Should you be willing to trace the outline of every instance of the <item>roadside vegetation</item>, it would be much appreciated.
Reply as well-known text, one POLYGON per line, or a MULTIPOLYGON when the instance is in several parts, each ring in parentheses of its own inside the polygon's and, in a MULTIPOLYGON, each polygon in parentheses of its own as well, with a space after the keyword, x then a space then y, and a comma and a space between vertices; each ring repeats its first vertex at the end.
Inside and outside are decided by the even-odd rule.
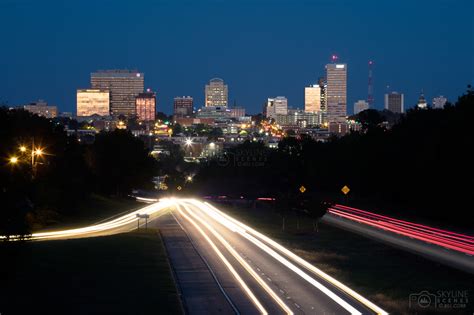
POLYGON ((31 242, 23 243, 14 242, 0 243, 0 257, 7 258, 0 261, 0 313, 5 314, 181 314, 182 310, 163 244, 156 230, 141 230, 137 232, 101 237, 60 241, 31 242))

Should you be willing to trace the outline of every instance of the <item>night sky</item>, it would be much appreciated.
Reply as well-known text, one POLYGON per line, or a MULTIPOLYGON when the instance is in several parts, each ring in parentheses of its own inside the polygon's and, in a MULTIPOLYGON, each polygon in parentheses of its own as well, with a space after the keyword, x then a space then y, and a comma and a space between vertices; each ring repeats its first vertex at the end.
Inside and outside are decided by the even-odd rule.
POLYGON ((205 83, 214 77, 222 77, 229 86, 230 102, 246 107, 249 114, 258 112, 266 98, 280 95, 288 97, 290 106, 303 108, 305 87, 324 74, 324 67, 333 53, 338 54, 340 62, 348 63, 348 108, 351 113, 355 100, 367 98, 367 63, 370 58, 375 61, 374 76, 375 103, 377 108, 383 108, 383 95, 388 89, 404 92, 406 106, 414 105, 422 88, 429 102, 432 97, 442 94, 454 101, 474 79, 474 25, 472 14, 474 7, 472 0, 398 1, 261 0, 247 1, 200 0, 184 1, 73 0, 69 1, 0 0, 0 102, 15 105, 27 103, 40 98, 59 106, 60 111, 75 111, 75 89, 89 87, 90 72, 100 69, 129 68, 145 72, 145 87, 157 91, 158 110, 171 113, 173 97, 187 95, 194 96, 196 107, 203 104, 205 83))

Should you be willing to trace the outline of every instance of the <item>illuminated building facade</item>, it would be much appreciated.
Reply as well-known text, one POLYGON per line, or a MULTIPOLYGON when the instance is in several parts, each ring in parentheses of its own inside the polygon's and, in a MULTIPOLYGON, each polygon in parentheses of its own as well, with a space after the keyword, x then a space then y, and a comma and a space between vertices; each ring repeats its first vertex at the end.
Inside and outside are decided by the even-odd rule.
POLYGON ((228 106, 228 87, 221 78, 213 78, 205 87, 205 106, 217 107, 228 106))
POLYGON ((327 116, 328 122, 345 122, 347 114, 347 64, 338 64, 334 63, 332 64, 327 64, 326 67, 327 92, 326 93, 326 105, 327 116))
POLYGON ((77 116, 82 117, 95 115, 106 116, 110 116, 109 90, 91 89, 78 89, 76 95, 77 103, 76 101, 77 116))
POLYGON ((144 74, 136 71, 124 70, 101 70, 97 72, 91 73, 91 88, 94 89, 109 90, 110 94, 110 112, 113 116, 124 115, 128 117, 136 115, 136 108, 135 99, 139 93, 143 93, 144 89, 144 74))
POLYGON ((138 120, 143 121, 151 121, 155 120, 156 112, 156 93, 147 90, 147 92, 142 93, 138 94, 135 101, 136 109, 136 115, 138 120))
POLYGON ((308 87, 305 87, 305 111, 309 113, 316 113, 320 111, 321 109, 321 89, 319 85, 312 85, 308 87))

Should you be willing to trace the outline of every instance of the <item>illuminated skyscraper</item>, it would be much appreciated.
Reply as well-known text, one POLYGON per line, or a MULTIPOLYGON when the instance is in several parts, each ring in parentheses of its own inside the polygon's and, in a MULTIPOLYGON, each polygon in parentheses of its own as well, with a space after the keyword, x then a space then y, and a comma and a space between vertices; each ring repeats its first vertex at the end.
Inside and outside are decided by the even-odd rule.
POLYGON ((135 101, 136 109, 136 115, 138 120, 145 121, 151 121, 155 120, 156 110, 156 93, 147 90, 147 92, 138 94, 135 101))
POLYGON ((404 93, 392 92, 389 94, 385 94, 385 109, 386 109, 394 113, 403 113, 404 111, 404 93))
POLYGON ((318 113, 321 109, 321 89, 319 85, 310 85, 309 87, 305 87, 305 112, 314 113, 318 113))
POLYGON ((136 108, 135 99, 139 93, 143 93, 144 89, 144 74, 136 71, 124 70, 101 70, 97 72, 91 73, 91 85, 92 89, 107 89, 110 93, 110 113, 115 116, 119 115, 132 116, 136 115, 136 108))
POLYGON ((345 122, 347 113, 347 64, 338 64, 334 63, 326 65, 327 75, 326 74, 327 86, 326 100, 327 108, 327 118, 328 122, 345 122))
POLYGON ((213 78, 205 87, 205 106, 217 106, 215 107, 224 106, 228 106, 228 86, 224 84, 223 80, 219 78, 213 78))
POLYGON ((185 97, 185 96, 181 97, 175 97, 174 100, 174 117, 191 117, 193 114, 193 98, 189 96, 185 97))
POLYGON ((109 92, 108 90, 92 89, 78 89, 76 94, 77 98, 77 116, 80 117, 96 115, 105 116, 110 116, 109 92))

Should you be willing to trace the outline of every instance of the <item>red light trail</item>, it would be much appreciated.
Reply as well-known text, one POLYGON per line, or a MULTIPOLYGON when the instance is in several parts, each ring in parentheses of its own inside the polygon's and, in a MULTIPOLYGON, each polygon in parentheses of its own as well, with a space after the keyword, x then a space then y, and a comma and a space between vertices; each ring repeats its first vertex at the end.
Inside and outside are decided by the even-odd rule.
POLYGON ((362 210, 341 205, 336 205, 328 210, 329 213, 347 219, 372 226, 381 229, 412 238, 447 248, 462 252, 469 255, 474 255, 474 237, 467 235, 453 232, 407 221, 397 219, 382 215, 377 214, 362 210))

